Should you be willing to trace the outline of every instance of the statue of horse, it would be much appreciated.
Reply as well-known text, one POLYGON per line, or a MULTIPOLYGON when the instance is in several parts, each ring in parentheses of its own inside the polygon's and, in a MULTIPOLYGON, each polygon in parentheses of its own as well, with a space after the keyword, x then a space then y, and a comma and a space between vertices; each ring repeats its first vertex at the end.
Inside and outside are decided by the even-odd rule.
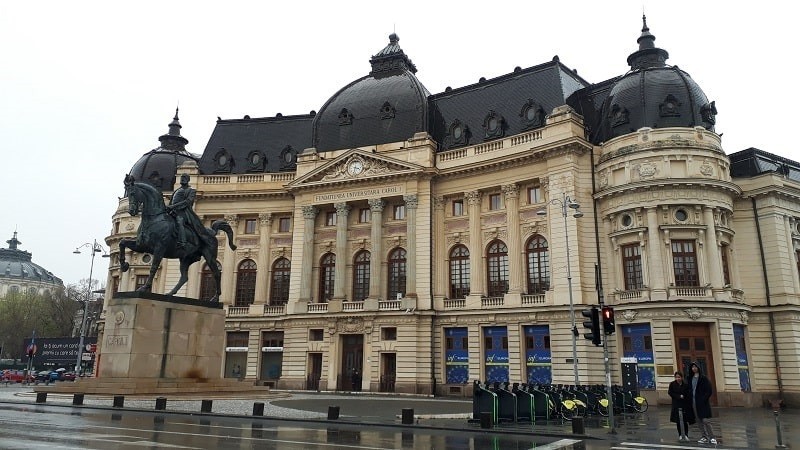
POLYGON ((218 242, 215 235, 221 230, 225 232, 231 250, 237 250, 233 240, 233 230, 225 220, 215 220, 209 229, 205 227, 201 235, 195 230, 187 230, 185 244, 179 246, 175 218, 168 213, 162 193, 148 183, 136 182, 129 174, 125 179, 125 194, 129 202, 129 214, 134 217, 141 213, 141 220, 136 239, 122 239, 119 244, 120 252, 120 264, 122 272, 129 270, 129 264, 125 260, 125 250, 129 249, 134 252, 152 254, 152 260, 146 284, 137 289, 137 292, 151 292, 153 278, 163 258, 176 258, 180 260, 180 280, 166 295, 173 295, 188 281, 188 268, 203 257, 211 271, 216 285, 216 295, 208 301, 217 303, 221 294, 221 271, 217 264, 218 242))

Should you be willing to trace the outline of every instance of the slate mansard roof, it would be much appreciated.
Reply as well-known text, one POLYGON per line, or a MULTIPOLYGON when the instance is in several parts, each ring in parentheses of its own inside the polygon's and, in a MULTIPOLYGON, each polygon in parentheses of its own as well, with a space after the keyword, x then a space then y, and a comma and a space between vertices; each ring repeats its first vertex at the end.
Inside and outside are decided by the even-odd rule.
POLYGON ((411 138, 416 132, 427 132, 438 143, 440 152, 520 133, 544 126, 545 118, 556 106, 569 105, 584 117, 589 138, 595 145, 642 128, 689 127, 700 126, 713 131, 716 112, 715 106, 686 72, 666 64, 668 52, 654 46, 655 36, 651 34, 643 16, 643 29, 637 41, 639 48, 626 59, 631 70, 620 76, 591 85, 554 57, 552 61, 525 69, 517 68, 511 73, 470 85, 431 95, 416 77, 417 68, 400 47, 397 34, 390 35, 389 44, 370 59, 372 71, 348 84, 326 101, 318 114, 255 119, 219 120, 199 162, 201 174, 294 171, 297 154, 311 146, 319 152, 347 149, 400 141, 411 138))

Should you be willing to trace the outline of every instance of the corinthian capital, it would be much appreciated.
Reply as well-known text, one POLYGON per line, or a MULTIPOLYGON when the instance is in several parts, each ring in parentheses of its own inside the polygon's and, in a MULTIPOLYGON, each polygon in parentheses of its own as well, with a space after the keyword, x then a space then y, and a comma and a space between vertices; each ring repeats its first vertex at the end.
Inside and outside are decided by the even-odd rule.
POLYGON ((519 186, 515 183, 511 183, 513 184, 501 185, 501 189, 506 198, 517 198, 519 194, 519 186))
POLYGON ((304 218, 307 219, 314 219, 318 213, 319 211, 316 207, 312 206, 303 206, 302 209, 304 218))
POLYGON ((467 201, 468 205, 476 205, 480 204, 481 196, 481 195, 480 191, 470 191, 464 193, 464 197, 467 201))
POLYGON ((335 209, 338 216, 345 217, 347 216, 351 208, 347 203, 343 202, 342 203, 338 203, 334 204, 335 209))
POLYGON ((417 195, 404 195, 403 197, 407 209, 416 209, 418 206, 418 199, 417 195))
POLYGON ((383 200, 379 198, 380 199, 369 199, 368 201, 370 208, 372 212, 382 212, 386 204, 383 200))

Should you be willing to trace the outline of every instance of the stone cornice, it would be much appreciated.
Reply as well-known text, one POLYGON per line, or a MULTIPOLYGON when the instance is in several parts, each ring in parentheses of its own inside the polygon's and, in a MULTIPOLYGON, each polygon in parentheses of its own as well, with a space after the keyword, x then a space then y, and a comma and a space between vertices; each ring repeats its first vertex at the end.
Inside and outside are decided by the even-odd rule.
POLYGON ((682 179, 656 179, 644 181, 636 181, 617 186, 606 188, 598 191, 594 196, 595 199, 600 200, 609 197, 642 192, 655 192, 669 188, 687 188, 695 191, 700 187, 721 191, 738 197, 742 192, 740 187, 733 183, 719 180, 688 178, 682 179))

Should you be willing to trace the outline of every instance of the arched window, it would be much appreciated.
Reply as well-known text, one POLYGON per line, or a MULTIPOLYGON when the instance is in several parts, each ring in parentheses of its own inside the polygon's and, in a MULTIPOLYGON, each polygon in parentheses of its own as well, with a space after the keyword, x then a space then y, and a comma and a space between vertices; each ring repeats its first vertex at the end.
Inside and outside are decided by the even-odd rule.
POLYGON ((449 258, 450 288, 450 299, 463 299, 469 294, 470 286, 470 270, 469 251, 465 245, 457 245, 451 250, 449 258))
POLYGON ((542 294, 550 288, 549 261, 549 250, 547 241, 541 235, 534 235, 528 242, 526 247, 528 284, 527 291, 528 294, 542 294))
POLYGON ((327 253, 321 258, 319 273, 319 302, 328 302, 334 295, 335 272, 336 256, 332 253, 327 253))
POLYGON ((275 261, 272 268, 270 304, 273 305, 283 305, 287 304, 289 295, 290 271, 291 262, 287 259, 282 257, 275 261))
POLYGON ((401 297, 405 296, 406 286, 406 251, 402 248, 398 247, 390 252, 388 264, 388 291, 387 300, 393 300, 398 298, 398 293, 401 297))
POLYGON ((257 268, 256 264, 253 260, 247 259, 239 264, 237 276, 235 306, 248 306, 254 302, 257 268))
POLYGON ((508 266, 508 250, 506 244, 498 240, 496 240, 490 243, 487 253, 487 280, 488 278, 487 295, 490 297, 498 297, 508 292, 508 279, 509 275, 508 266))
POLYGON ((370 251, 362 250, 355 255, 353 267, 353 286, 352 301, 362 301, 367 298, 369 294, 370 274, 370 251))
POLYGON ((204 264, 201 272, 200 289, 199 298, 203 301, 208 301, 216 295, 216 287, 214 279, 213 273, 208 265, 204 264))

